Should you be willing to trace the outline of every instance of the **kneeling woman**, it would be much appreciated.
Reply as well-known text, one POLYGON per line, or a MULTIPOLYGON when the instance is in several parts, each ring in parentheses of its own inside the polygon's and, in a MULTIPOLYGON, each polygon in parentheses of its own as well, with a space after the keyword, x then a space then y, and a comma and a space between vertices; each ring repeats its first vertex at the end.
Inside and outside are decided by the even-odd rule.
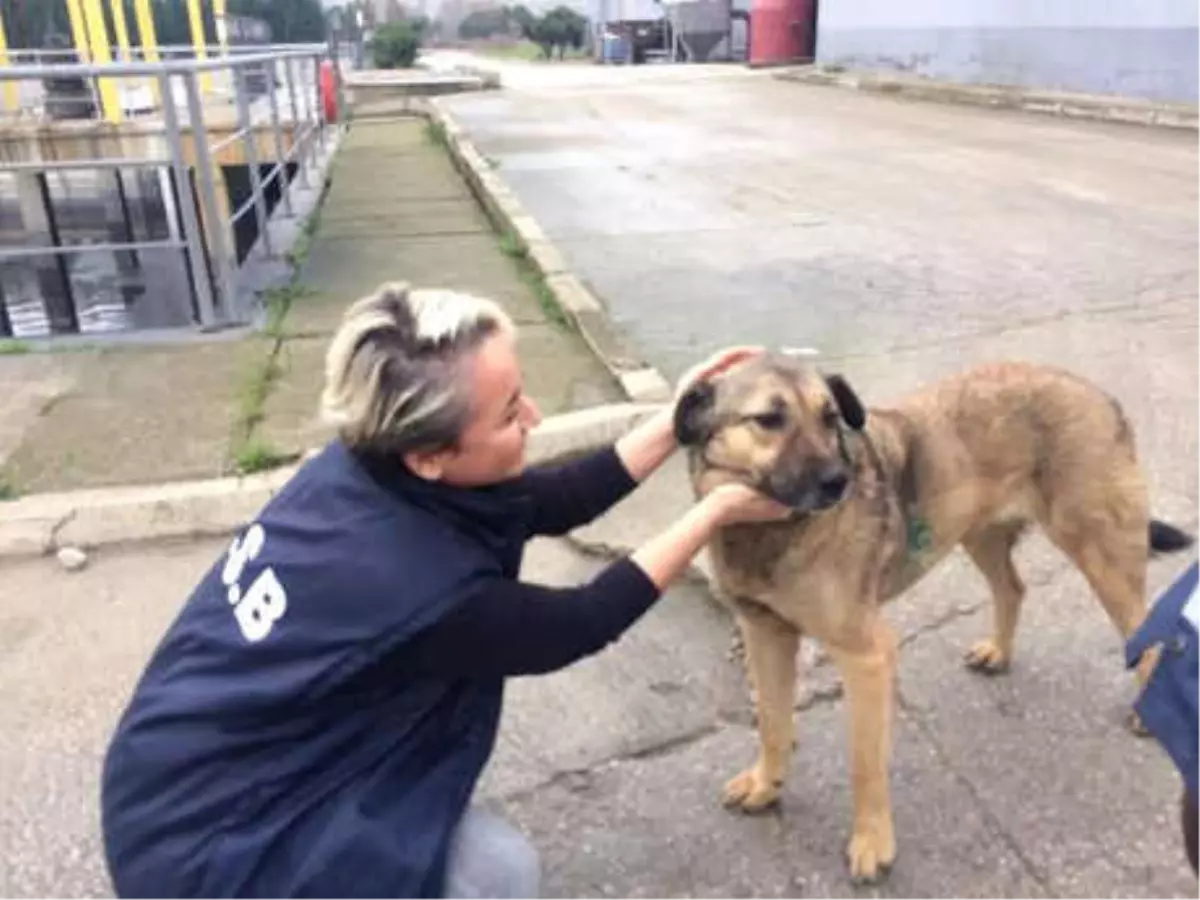
MULTIPOLYGON (((461 294, 392 285, 350 307, 329 349, 322 405, 339 436, 303 466, 204 576, 154 652, 113 735, 102 775, 103 831, 109 871, 121 896, 530 896, 537 890, 537 855, 513 828, 469 805, 474 786, 494 747, 506 676, 551 672, 604 648, 639 619, 721 525, 781 516, 787 511, 745 487, 724 486, 697 503, 661 534, 576 589, 547 588, 517 580, 524 544, 535 535, 560 535, 601 515, 663 462, 675 447, 668 409, 606 448, 571 463, 525 471, 526 436, 540 415, 523 392, 513 324, 494 302, 461 294)), ((680 390, 745 358, 754 351, 731 349, 684 377, 680 390)))

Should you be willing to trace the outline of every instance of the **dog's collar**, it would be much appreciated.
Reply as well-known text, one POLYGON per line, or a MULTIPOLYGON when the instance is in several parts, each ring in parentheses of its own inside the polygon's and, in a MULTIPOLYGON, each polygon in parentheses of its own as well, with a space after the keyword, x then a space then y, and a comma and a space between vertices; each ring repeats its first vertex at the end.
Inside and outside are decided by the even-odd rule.
POLYGON ((917 559, 930 549, 933 543, 932 529, 927 519, 917 513, 915 504, 893 485, 885 470, 881 455, 868 434, 864 430, 861 434, 871 456, 871 463, 875 470, 876 477, 881 483, 889 485, 905 524, 906 555, 911 559, 917 559))

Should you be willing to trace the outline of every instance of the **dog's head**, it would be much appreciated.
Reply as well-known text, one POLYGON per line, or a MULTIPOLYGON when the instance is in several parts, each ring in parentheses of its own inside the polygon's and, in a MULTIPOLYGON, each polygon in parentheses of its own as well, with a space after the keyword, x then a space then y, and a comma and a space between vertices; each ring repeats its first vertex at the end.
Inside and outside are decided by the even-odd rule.
POLYGON ((702 493, 723 482, 738 481, 749 485, 802 514, 834 507, 848 491, 853 472, 847 432, 863 430, 867 415, 856 393, 840 375, 824 376, 788 357, 763 355, 719 377, 693 386, 678 401, 673 418, 678 442, 693 451, 698 490, 702 493))

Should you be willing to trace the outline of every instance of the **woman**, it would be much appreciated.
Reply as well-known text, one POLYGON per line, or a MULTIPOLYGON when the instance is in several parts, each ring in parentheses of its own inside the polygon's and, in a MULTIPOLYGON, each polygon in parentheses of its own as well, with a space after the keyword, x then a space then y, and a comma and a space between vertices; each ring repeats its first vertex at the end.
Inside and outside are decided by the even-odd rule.
POLYGON ((1153 651, 1160 655, 1134 706, 1141 722, 1165 751, 1181 775, 1180 824, 1185 855, 1193 873, 1197 874, 1200 855, 1197 818, 1198 768, 1200 764, 1200 592, 1200 565, 1193 561, 1154 602, 1145 620, 1125 645, 1128 667, 1135 667, 1146 653, 1153 651))
MULTIPOLYGON (((203 578, 153 655, 115 732, 105 762, 102 790, 104 838, 109 869, 119 895, 518 896, 537 892, 537 856, 512 827, 468 805, 496 737, 505 676, 550 672, 604 648, 639 618, 722 524, 781 516, 787 511, 745 487, 722 487, 696 504, 661 534, 581 587, 555 590, 517 581, 523 546, 532 535, 559 535, 603 513, 661 464, 675 446, 668 409, 601 451, 562 466, 523 472, 527 433, 540 416, 522 390, 512 322, 494 303, 461 294, 391 285, 350 307, 328 351, 322 407, 340 435, 298 472, 203 578)), ((753 354, 737 349, 718 356, 681 381, 680 390, 753 354)))

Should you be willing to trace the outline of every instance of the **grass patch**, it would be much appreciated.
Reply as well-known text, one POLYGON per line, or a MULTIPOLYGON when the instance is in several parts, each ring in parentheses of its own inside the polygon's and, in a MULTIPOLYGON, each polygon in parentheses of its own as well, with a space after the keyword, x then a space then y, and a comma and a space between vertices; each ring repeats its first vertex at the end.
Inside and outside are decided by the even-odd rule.
MULTIPOLYGON (((553 60, 547 60, 538 45, 527 39, 511 43, 497 43, 483 42, 472 45, 471 50, 482 56, 497 59, 547 63, 560 61, 556 54, 553 60)), ((589 58, 588 51, 580 49, 568 48, 563 59, 568 60, 589 58)))
POLYGON ((320 203, 310 216, 304 222, 295 243, 286 255, 288 263, 298 270, 306 260, 311 250, 312 243, 319 227, 320 212, 323 207, 324 197, 322 197, 320 203))
POLYGON ((32 352, 32 348, 28 342, 17 339, 4 339, 0 341, 0 356, 7 355, 23 355, 32 352))
POLYGON ((551 322, 560 327, 570 329, 573 325, 559 304, 553 292, 539 273, 533 272, 527 279, 524 273, 522 277, 534 292, 540 307, 551 322))
POLYGON ((20 494, 13 477, 10 473, 0 470, 0 502, 17 500, 20 494))
POLYGON ((518 237, 512 232, 506 231, 499 234, 499 246, 502 253, 506 256, 513 259, 525 259, 527 255, 526 249, 518 237))
POLYGON ((298 300, 312 296, 316 293, 311 287, 297 282, 293 282, 284 286, 270 289, 264 292, 264 304, 266 311, 266 320, 263 331, 266 335, 279 339, 284 337, 283 324, 292 305, 298 300))
POLYGON ((286 254, 293 271, 292 278, 287 284, 264 291, 263 301, 266 314, 263 332, 269 340, 269 348, 263 358, 257 361, 247 370, 237 391, 227 465, 237 474, 248 474, 275 468, 299 459, 299 454, 283 452, 256 433, 266 414, 266 403, 284 370, 281 359, 286 340, 284 324, 291 307, 297 300, 313 295, 316 291, 298 280, 299 271, 309 255, 320 224, 320 218, 328 189, 328 182, 314 210, 303 223, 294 245, 286 254))
POLYGON ((284 456, 256 435, 255 430, 265 416, 265 404, 275 383, 283 372, 277 358, 283 341, 277 337, 271 343, 270 349, 264 358, 249 368, 238 390, 230 443, 229 465, 232 470, 243 475, 276 466, 283 460, 284 456))
POLYGON ((540 271, 528 256, 527 249, 515 233, 505 230, 498 234, 498 244, 501 252, 515 262, 520 279, 535 296, 541 309, 549 321, 558 326, 570 329, 572 325, 540 271))
POLYGON ((449 139, 444 126, 441 122, 431 120, 427 120, 424 129, 424 134, 427 141, 436 146, 447 148, 449 147, 449 139))
POLYGON ((246 475, 269 470, 291 463, 297 459, 297 454, 289 454, 280 451, 269 442, 261 438, 253 437, 237 448, 232 461, 235 472, 242 475, 246 475))
POLYGON ((282 373, 278 360, 278 342, 275 342, 264 360, 252 367, 244 378, 237 395, 235 417, 233 425, 233 440, 235 448, 251 441, 255 427, 262 421, 265 413, 265 404, 274 384, 282 373))

